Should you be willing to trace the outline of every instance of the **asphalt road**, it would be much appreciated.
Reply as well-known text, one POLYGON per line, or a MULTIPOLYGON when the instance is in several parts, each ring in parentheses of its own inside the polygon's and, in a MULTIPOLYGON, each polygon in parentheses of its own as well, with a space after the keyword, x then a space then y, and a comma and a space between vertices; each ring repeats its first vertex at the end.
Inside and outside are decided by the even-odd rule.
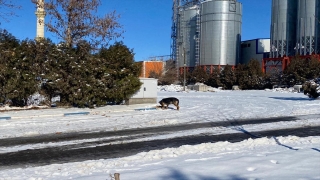
POLYGON ((249 138, 270 137, 294 135, 299 137, 316 136, 320 136, 320 126, 314 127, 303 127, 288 129, 278 129, 251 133, 240 127, 243 125, 268 123, 290 121, 298 121, 306 119, 316 118, 320 119, 320 115, 307 115, 303 116, 253 119, 244 119, 225 121, 201 123, 185 124, 145 128, 131 129, 116 131, 86 132, 52 134, 30 137, 4 139, 0 140, 0 147, 4 147, 42 143, 59 142, 75 140, 105 138, 105 140, 88 142, 83 143, 38 149, 31 149, 14 152, 4 153, 0 153, 0 169, 7 169, 19 167, 23 168, 33 166, 47 165, 55 163, 63 163, 102 159, 116 158, 128 156, 136 154, 140 152, 173 147, 178 147, 182 145, 193 145, 203 143, 223 141, 238 142, 249 138), (213 135, 211 134, 202 134, 190 136, 178 137, 169 139, 155 140, 117 144, 112 143, 121 141, 134 140, 157 135, 170 134, 180 131, 200 129, 210 127, 237 127, 232 129, 239 130, 239 133, 213 135))

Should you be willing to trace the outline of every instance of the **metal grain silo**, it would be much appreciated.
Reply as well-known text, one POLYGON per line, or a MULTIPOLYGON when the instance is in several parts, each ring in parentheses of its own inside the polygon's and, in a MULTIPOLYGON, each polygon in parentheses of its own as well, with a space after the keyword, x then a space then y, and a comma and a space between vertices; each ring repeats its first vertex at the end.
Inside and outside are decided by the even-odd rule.
POLYGON ((179 15, 178 46, 178 60, 179 58, 178 64, 179 68, 184 66, 184 57, 186 62, 186 67, 194 67, 195 65, 195 58, 196 52, 195 48, 196 40, 196 19, 198 12, 199 14, 199 9, 197 5, 190 7, 182 7, 180 10, 179 15))
POLYGON ((272 6, 271 29, 271 49, 270 51, 271 57, 276 57, 291 56, 295 54, 295 50, 294 50, 296 43, 297 11, 297 0, 272 0, 272 6))
POLYGON ((319 29, 319 21, 320 17, 319 10, 319 0, 299 0, 298 3, 297 35, 297 39, 296 50, 298 54, 303 55, 307 55, 315 53, 319 53, 319 34, 320 36, 319 29))
POLYGON ((200 65, 235 65, 239 62, 240 52, 241 35, 242 15, 242 4, 234 0, 209 0, 201 3, 200 12, 201 16, 200 51, 200 65))

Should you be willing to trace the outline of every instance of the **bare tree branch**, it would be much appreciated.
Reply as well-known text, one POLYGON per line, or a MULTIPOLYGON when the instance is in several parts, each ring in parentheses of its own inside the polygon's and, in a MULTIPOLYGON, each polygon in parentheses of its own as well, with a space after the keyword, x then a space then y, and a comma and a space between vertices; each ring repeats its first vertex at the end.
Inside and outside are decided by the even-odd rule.
MULTIPOLYGON (((16 4, 11 1, 13 0, 0 0, 0 18, 7 22, 9 21, 9 18, 16 15, 14 11, 16 9, 20 9, 21 7, 20 5, 16 5, 16 4)), ((0 23, 1 25, 1 21, 0 23)))
MULTIPOLYGON (((49 19, 45 24, 49 31, 55 34, 60 39, 66 43, 70 47, 76 44, 80 41, 85 40, 90 42, 94 46, 107 44, 111 40, 120 37, 122 33, 122 26, 118 23, 119 15, 117 15, 115 11, 105 15, 104 17, 97 16, 97 9, 101 4, 101 0, 45 0, 44 6, 46 13, 49 19)), ((31 0, 37 5, 37 0, 31 0)))

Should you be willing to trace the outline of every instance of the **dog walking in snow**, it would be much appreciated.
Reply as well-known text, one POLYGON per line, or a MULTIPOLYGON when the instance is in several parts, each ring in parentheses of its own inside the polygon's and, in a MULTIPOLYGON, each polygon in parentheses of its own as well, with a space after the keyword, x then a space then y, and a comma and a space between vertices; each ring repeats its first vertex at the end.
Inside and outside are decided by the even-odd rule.
POLYGON ((179 110, 179 99, 178 99, 174 97, 170 97, 168 98, 164 98, 160 101, 159 102, 160 106, 161 105, 160 107, 163 109, 167 109, 170 104, 174 104, 172 105, 176 106, 177 110, 179 110))

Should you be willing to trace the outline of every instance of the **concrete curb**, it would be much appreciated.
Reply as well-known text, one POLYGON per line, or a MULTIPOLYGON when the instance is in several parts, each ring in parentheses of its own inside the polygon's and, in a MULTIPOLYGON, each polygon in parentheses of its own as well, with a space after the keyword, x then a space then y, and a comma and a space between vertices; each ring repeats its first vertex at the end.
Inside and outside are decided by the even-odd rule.
POLYGON ((10 120, 12 118, 9 116, 2 116, 1 118, 0 116, 0 120, 10 120))
POLYGON ((58 114, 45 115, 47 114, 42 115, 38 115, 24 116, 18 116, 14 117, 13 115, 13 117, 9 116, 0 116, 0 120, 8 120, 15 119, 32 118, 49 117, 58 117, 69 116, 84 115, 88 115, 91 113, 89 112, 72 112, 68 113, 58 114))
POLYGON ((0 114, 0 121, 3 120, 17 120, 31 118, 39 118, 62 117, 75 116, 94 115, 100 115, 110 113, 115 113, 128 112, 137 111, 156 110, 156 109, 152 103, 151 108, 150 105, 147 105, 147 106, 139 104, 141 105, 132 105, 131 104, 131 108, 111 109, 105 109, 107 110, 99 109, 91 111, 69 112, 64 113, 62 112, 54 114, 54 112, 49 113, 45 113, 36 115, 28 114, 30 115, 17 114, 17 115, 13 113, 9 114, 0 114), (142 107, 141 109, 141 106, 144 106, 146 107, 142 107))
POLYGON ((157 110, 157 108, 138 108, 133 110, 137 111, 141 111, 152 110, 157 110))
POLYGON ((91 113, 89 112, 74 112, 70 113, 64 113, 64 116, 68 116, 79 115, 87 115, 91 113))

